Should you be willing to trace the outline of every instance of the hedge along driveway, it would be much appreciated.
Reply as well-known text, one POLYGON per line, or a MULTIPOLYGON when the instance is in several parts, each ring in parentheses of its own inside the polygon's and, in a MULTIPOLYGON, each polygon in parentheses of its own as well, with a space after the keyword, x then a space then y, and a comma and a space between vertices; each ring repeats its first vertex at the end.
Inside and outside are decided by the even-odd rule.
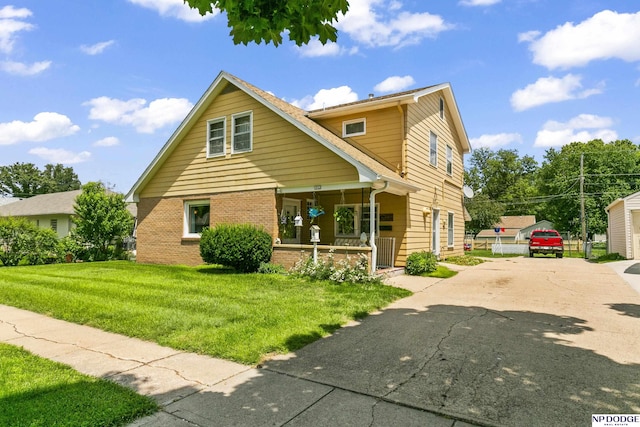
POLYGON ((209 355, 248 364, 255 364, 271 353, 287 353, 329 334, 350 320, 361 318, 399 298, 410 295, 408 291, 383 285, 334 284, 322 281, 312 282, 283 275, 237 274, 215 266, 190 267, 178 266, 143 265, 120 261, 115 262, 89 263, 0 268, 0 303, 38 312, 57 318, 155 342, 177 349, 209 355))

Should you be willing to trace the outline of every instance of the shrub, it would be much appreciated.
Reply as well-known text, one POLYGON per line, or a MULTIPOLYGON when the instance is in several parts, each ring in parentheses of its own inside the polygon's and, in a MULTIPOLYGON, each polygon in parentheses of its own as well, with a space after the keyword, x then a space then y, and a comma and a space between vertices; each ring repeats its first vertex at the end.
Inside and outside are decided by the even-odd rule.
POLYGON ((24 218, 5 217, 0 219, 0 260, 4 266, 16 266, 28 255, 32 247, 32 243, 35 235, 38 231, 37 226, 24 218))
POLYGON ((200 241, 200 253, 202 258, 206 263, 215 264, 231 267, 241 272, 256 272, 262 263, 270 262, 272 252, 272 238, 264 229, 248 224, 221 224, 212 228, 203 230, 200 241))
POLYGON ((360 254, 355 263, 351 263, 351 256, 334 263, 333 251, 330 251, 326 260, 319 259, 315 264, 312 257, 301 258, 294 266, 291 270, 292 274, 299 276, 307 277, 313 280, 328 280, 336 284, 348 282, 351 283, 374 283, 378 284, 382 283, 382 277, 375 275, 370 275, 368 267, 368 257, 364 254, 360 254))
POLYGON ((405 271, 410 275, 419 275, 432 272, 437 269, 437 258, 433 253, 424 251, 416 252, 411 254, 407 257, 405 271))
POLYGON ((59 244, 59 240, 56 232, 51 229, 37 229, 32 236, 31 243, 31 248, 25 257, 29 265, 50 264, 58 262, 60 258, 59 244))

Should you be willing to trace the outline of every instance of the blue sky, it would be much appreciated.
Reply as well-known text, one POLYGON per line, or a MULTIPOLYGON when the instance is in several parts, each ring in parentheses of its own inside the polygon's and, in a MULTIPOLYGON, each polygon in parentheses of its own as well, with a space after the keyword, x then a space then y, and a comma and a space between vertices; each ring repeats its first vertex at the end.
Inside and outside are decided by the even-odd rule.
POLYGON ((628 139, 640 144, 640 4, 631 0, 440 0, 436 1, 350 0, 350 11, 338 21, 338 43, 323 46, 315 41, 301 48, 288 41, 280 45, 233 45, 224 14, 201 17, 177 0, 113 0, 99 3, 73 0, 17 1, 0 3, 0 165, 29 161, 41 168, 48 163, 61 163, 73 167, 82 182, 101 180, 125 194, 220 71, 227 71, 302 108, 311 109, 401 91, 450 81, 473 149, 480 147, 515 149, 522 155, 530 154, 541 163, 545 150, 575 141, 628 139))

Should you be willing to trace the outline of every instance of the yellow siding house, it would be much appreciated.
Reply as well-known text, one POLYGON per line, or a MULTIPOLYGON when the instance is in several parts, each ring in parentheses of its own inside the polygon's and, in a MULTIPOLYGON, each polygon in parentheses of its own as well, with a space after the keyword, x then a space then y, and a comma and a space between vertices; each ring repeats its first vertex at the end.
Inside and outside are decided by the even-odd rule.
POLYGON ((471 150, 450 84, 442 84, 314 111, 304 111, 226 72, 221 72, 128 193, 126 201, 138 203, 137 258, 140 262, 161 263, 200 264, 199 235, 203 228, 222 223, 252 223, 263 227, 274 237, 274 261, 290 266, 310 244, 309 226, 320 226, 320 248, 336 247, 336 253, 367 250, 372 268, 403 266, 407 255, 420 250, 432 251, 442 257, 463 254, 464 219, 463 198, 463 155, 471 150))

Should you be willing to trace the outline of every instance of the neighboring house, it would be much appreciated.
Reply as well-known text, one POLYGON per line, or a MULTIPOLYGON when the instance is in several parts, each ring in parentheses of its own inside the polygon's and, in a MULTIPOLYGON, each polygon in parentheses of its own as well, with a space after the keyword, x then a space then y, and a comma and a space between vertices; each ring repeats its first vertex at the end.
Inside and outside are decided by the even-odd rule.
POLYGON ((358 248, 361 238, 366 241, 372 268, 381 263, 379 257, 382 252, 391 257, 385 264, 403 266, 408 253, 423 250, 450 255, 463 253, 464 220, 463 211, 463 155, 471 150, 450 84, 443 84, 308 112, 298 108, 226 72, 221 72, 143 173, 127 195, 127 202, 138 202, 137 261, 148 263, 200 264, 199 236, 202 229, 221 223, 251 223, 264 227, 274 239, 274 262, 290 265, 311 248, 309 228, 312 220, 320 229, 320 245, 323 250, 334 244, 341 248, 335 253, 347 253, 350 247, 358 248), (300 214, 304 227, 296 227, 294 219, 300 214), (333 215, 337 210, 345 221, 338 223, 333 215), (315 211, 324 211, 324 215, 312 218, 315 211))
POLYGON ((534 224, 526 227, 520 230, 520 236, 526 239, 530 237, 532 231, 537 230, 543 230, 554 229, 553 223, 548 220, 540 220, 534 224))
POLYGON ((520 216, 502 216, 500 222, 490 229, 483 230, 476 235, 475 240, 476 244, 482 242, 487 242, 494 243, 499 234, 502 243, 520 243, 525 242, 532 229, 539 228, 538 225, 542 225, 543 221, 537 223, 534 215, 524 215, 520 216))
POLYGON ((64 237, 68 235, 72 227, 71 215, 74 214, 74 205, 75 199, 81 192, 81 190, 70 191, 38 195, 31 197, 6 205, 0 206, 0 216, 25 217, 41 228, 50 228, 57 232, 59 237, 64 237))
MULTIPOLYGON (((37 195, 32 197, 26 198, 13 203, 0 206, 0 217, 24 217, 31 221, 41 228, 50 228, 54 230, 60 238, 68 236, 73 226, 71 217, 75 213, 74 208, 76 198, 83 190, 73 190, 70 191, 37 195)), ((135 217, 136 206, 130 203, 127 208, 135 217)))
POLYGON ((628 259, 640 259, 640 192, 636 192, 624 198, 617 199, 605 208, 608 216, 608 229, 607 233, 608 253, 617 253, 628 259))

